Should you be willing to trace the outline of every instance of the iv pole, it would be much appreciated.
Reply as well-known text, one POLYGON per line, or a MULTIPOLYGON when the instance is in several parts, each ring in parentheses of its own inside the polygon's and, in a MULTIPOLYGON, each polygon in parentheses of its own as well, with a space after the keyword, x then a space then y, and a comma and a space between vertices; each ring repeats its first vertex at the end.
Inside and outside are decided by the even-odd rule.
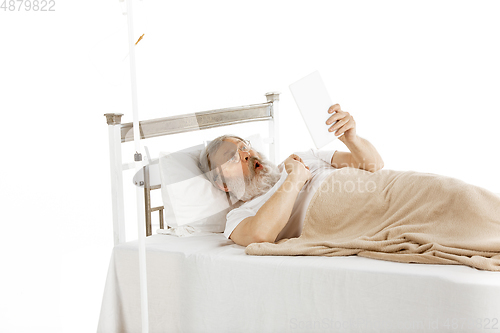
MULTIPOLYGON (((134 157, 136 173, 140 171, 143 166, 141 151, 139 125, 137 94, 136 78, 135 49, 133 26, 133 15, 132 0, 119 0, 126 1, 128 32, 129 56, 131 85, 131 89, 133 116, 133 129, 135 149, 135 153, 134 157)), ((137 212, 138 234, 139 273, 141 302, 141 313, 142 333, 148 333, 149 329, 148 310, 147 279, 146 269, 145 232, 143 210, 144 212, 144 204, 142 196, 142 192, 140 187, 136 187, 137 212)))

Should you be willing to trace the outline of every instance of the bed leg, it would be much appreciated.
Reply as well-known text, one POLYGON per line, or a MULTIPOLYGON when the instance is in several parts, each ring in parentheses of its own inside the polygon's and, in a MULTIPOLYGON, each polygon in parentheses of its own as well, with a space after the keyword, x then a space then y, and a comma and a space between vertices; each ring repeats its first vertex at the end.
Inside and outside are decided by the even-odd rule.
POLYGON ((112 196, 112 207, 113 229, 113 233, 114 245, 122 243, 126 241, 125 233, 124 212, 123 176, 121 145, 121 118, 123 114, 109 113, 105 114, 108 126, 109 141, 110 161, 111 184, 112 196))

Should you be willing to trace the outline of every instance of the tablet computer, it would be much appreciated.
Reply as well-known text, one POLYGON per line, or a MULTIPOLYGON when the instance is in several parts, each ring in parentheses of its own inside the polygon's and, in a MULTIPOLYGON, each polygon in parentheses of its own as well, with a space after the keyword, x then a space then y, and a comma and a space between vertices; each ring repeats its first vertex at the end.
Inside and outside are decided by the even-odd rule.
POLYGON ((327 131, 333 124, 327 126, 326 121, 332 114, 328 114, 328 110, 333 104, 321 77, 317 70, 289 86, 290 90, 306 125, 309 132, 317 149, 320 149, 337 138, 333 132, 327 131))

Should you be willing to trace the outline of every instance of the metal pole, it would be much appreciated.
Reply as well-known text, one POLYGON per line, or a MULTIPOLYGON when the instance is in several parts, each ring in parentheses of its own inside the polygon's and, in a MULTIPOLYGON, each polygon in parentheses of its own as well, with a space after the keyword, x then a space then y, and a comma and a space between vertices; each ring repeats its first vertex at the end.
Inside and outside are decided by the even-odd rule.
POLYGON ((273 103, 272 108, 273 116, 273 120, 269 124, 269 138, 272 139, 272 143, 270 145, 270 149, 269 158, 273 163, 277 164, 279 156, 279 92, 270 92, 266 94, 267 101, 273 103))
MULTIPOLYGON (((132 104, 133 114, 133 123, 134 141, 136 154, 134 155, 135 167, 136 172, 140 171, 142 167, 142 161, 140 141, 139 121, 138 112, 137 91, 136 80, 135 47, 133 27, 133 15, 132 0, 126 0, 127 6, 128 39, 129 47, 129 57, 131 81, 132 104)), ((142 333, 148 333, 149 329, 148 314, 147 276, 146 271, 145 233, 143 216, 144 208, 144 204, 140 187, 136 187, 137 211, 138 235, 139 272, 141 303, 141 313, 142 333)))

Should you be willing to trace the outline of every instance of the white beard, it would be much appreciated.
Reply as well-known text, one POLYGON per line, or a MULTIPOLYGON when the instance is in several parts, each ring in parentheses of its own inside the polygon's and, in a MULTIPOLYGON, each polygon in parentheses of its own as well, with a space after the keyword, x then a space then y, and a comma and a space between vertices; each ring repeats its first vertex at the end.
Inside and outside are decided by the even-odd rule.
POLYGON ((248 160, 251 166, 250 171, 250 175, 243 177, 234 177, 229 179, 225 179, 226 183, 230 190, 230 195, 235 198, 246 202, 267 192, 279 181, 281 174, 277 166, 273 165, 272 162, 265 158, 263 154, 259 153, 262 158, 252 157, 248 160), (256 159, 263 168, 258 170, 258 175, 254 168, 254 162, 256 159))

